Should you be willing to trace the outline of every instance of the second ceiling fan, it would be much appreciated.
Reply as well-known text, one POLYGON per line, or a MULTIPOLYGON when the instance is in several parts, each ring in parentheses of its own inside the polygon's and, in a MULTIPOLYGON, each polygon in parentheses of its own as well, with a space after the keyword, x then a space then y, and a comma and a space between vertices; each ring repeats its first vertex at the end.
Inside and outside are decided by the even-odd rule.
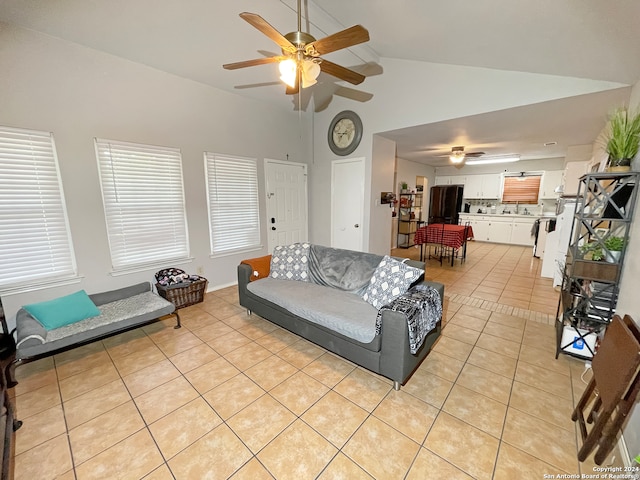
POLYGON ((366 77, 354 71, 324 59, 320 56, 369 41, 368 31, 359 24, 318 40, 308 33, 302 31, 301 10, 301 0, 297 0, 297 14, 298 24, 297 31, 283 35, 260 16, 254 13, 244 12, 240 14, 241 18, 260 31, 281 47, 282 55, 273 56, 223 65, 223 68, 230 70, 271 63, 280 63, 281 80, 287 85, 286 94, 294 94, 299 92, 300 87, 305 88, 315 84, 317 78, 321 71, 355 85, 362 83, 366 77))
POLYGON ((464 146, 456 146, 451 148, 451 153, 447 155, 452 164, 456 167, 460 169, 464 165, 465 161, 469 158, 476 158, 486 154, 484 152, 465 152, 464 146))

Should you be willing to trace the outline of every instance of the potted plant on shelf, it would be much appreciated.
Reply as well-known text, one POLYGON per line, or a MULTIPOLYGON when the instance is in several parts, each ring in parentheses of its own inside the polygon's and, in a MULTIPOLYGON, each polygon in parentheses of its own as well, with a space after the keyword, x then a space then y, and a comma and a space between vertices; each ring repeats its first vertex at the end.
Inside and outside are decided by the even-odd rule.
POLYGON ((605 239, 604 244, 607 251, 606 260, 612 263, 618 263, 620 258, 621 252, 624 246, 624 238, 619 236, 610 236, 605 239))
POLYGON ((401 193, 407 193, 408 191, 408 184, 405 182, 401 182, 401 193))
POLYGON ((580 251, 582 254, 584 260, 601 261, 604 257, 601 245, 596 242, 590 242, 585 244, 580 247, 580 251))
POLYGON ((609 127, 606 137, 606 150, 608 154, 608 171, 613 172, 629 171, 632 159, 637 155, 640 143, 640 112, 631 113, 626 107, 620 107, 613 112, 609 118, 609 127))

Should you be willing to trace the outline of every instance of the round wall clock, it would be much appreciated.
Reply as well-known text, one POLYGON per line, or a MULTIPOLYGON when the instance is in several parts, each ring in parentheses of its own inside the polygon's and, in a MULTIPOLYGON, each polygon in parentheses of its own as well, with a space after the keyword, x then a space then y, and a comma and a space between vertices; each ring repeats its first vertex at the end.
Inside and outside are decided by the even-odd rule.
POLYGON ((346 110, 339 113, 335 116, 330 125, 328 131, 328 141, 330 149, 336 154, 342 156, 351 154, 358 146, 362 138, 363 128, 361 119, 355 112, 346 110))

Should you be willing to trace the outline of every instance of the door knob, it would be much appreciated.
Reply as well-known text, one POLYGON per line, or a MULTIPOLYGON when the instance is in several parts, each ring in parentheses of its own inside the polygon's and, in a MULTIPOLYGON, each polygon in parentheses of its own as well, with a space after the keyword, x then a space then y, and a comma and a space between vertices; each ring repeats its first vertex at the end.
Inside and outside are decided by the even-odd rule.
POLYGON ((354 226, 355 228, 359 228, 359 224, 355 224, 354 226))
POLYGON ((277 230, 275 229, 277 228, 272 226, 271 228, 273 231, 277 230))

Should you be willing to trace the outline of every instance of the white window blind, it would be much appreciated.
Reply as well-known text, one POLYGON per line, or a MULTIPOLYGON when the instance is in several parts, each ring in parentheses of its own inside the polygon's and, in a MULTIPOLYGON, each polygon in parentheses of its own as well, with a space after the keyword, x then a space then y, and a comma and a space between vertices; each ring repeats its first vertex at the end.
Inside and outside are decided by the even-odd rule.
POLYGON ((34 284, 73 276, 77 273, 53 137, 51 133, 0 127, 0 285, 34 284))
POLYGON ((98 139, 95 140, 112 262, 115 271, 164 262, 184 260, 189 257, 188 237, 183 184, 181 154, 178 149, 98 139))
POLYGON ((254 248, 260 246, 260 232, 257 171, 257 159, 228 156, 205 152, 205 163, 209 211, 211 250, 212 254, 222 254, 254 248))
POLYGON ((505 203, 516 203, 536 204, 538 200, 538 196, 540 185, 541 175, 536 175, 528 176, 524 175, 522 176, 507 176, 504 178, 502 202, 505 203))

